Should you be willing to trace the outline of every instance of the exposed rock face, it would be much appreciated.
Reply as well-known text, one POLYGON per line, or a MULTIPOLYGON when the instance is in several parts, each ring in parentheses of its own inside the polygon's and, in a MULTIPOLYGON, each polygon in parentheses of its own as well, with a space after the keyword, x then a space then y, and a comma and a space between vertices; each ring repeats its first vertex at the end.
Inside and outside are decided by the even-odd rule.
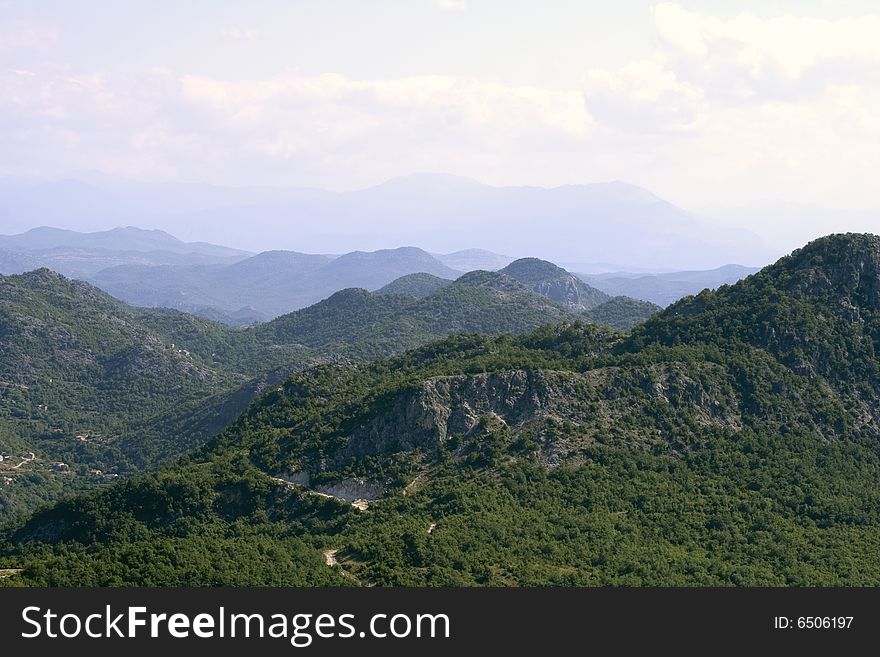
POLYGON ((587 298, 582 292, 581 288, 583 284, 579 285, 579 281, 573 275, 569 275, 553 280, 539 282, 532 287, 533 291, 546 297, 571 309, 580 310, 584 310, 593 306, 592 300, 587 298))
POLYGON ((384 491, 381 485, 363 478, 347 478, 340 481, 329 484, 316 487, 314 491, 340 499, 347 502, 353 502, 357 500, 364 500, 369 501, 379 499, 382 495, 384 491))
POLYGON ((310 474, 306 471, 288 471, 279 475, 278 478, 288 483, 295 484, 300 486, 307 487, 310 485, 310 474))
POLYGON ((524 258, 515 261, 500 271, 527 286, 534 292, 572 310, 581 311, 589 309, 609 300, 611 297, 597 289, 588 285, 578 277, 551 263, 535 258, 524 258))
MULTIPOLYGON (((716 384, 704 384, 675 365, 648 366, 636 371, 617 368, 604 368, 584 373, 516 370, 507 372, 436 377, 425 380, 418 389, 401 394, 390 407, 354 431, 345 448, 336 454, 334 461, 340 464, 353 457, 419 449, 431 455, 454 435, 467 440, 483 418, 493 418, 507 425, 514 436, 525 429, 543 440, 550 452, 558 448, 548 427, 561 421, 576 425, 580 441, 590 441, 592 436, 607 432, 619 434, 617 423, 639 413, 656 401, 685 410, 702 426, 713 425, 734 430, 741 426, 740 402, 731 390, 716 384)), ((639 434, 642 442, 653 442, 663 437, 654 426, 645 426, 644 420, 641 427, 631 428, 630 433, 639 434)), ((703 367, 708 373, 721 366, 706 363, 703 367)), ((724 378, 708 376, 705 380, 718 381, 724 378)))

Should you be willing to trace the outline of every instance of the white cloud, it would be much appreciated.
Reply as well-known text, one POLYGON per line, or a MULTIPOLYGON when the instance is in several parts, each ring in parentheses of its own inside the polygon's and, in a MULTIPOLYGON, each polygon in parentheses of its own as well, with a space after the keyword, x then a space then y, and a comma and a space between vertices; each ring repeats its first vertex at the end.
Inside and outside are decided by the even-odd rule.
POLYGON ((748 98, 765 95, 807 95, 821 91, 826 84, 849 79, 864 80, 866 75, 876 80, 880 58, 880 16, 867 16, 829 20, 783 15, 765 19, 749 14, 742 14, 726 20, 685 10, 674 4, 661 4, 654 8, 655 25, 666 54, 679 74, 686 79, 704 85, 709 93, 722 96, 748 98))
POLYGON ((441 9, 448 10, 462 10, 466 9, 466 0, 437 0, 437 4, 441 9))
POLYGON ((0 123, 18 128, 15 139, 11 128, 0 132, 0 150, 6 140, 5 160, 11 169, 34 170, 50 151, 53 164, 70 168, 102 168, 139 176, 175 175, 227 182, 264 182, 337 186, 342 179, 348 186, 377 182, 386 177, 419 170, 461 171, 473 175, 505 169, 507 159, 534 158, 546 151, 587 143, 594 125, 578 90, 562 92, 445 76, 423 76, 386 80, 354 81, 339 75, 288 75, 264 80, 228 81, 156 70, 139 77, 9 72, 0 74, 0 123))
POLYGON ((856 205, 880 205, 880 198, 871 179, 880 161, 880 50, 880 17, 847 18, 833 21, 786 15, 763 19, 746 13, 726 20, 686 10, 674 4, 661 4, 652 11, 660 44, 652 58, 612 70, 591 70, 585 76, 585 103, 597 122, 596 138, 602 142, 599 158, 623 177, 629 177, 681 199, 704 201, 741 198, 782 197, 856 205))
POLYGON ((251 41, 259 38, 260 34, 259 30, 251 27, 240 27, 233 26, 222 29, 219 35, 224 38, 235 41, 251 41))
POLYGON ((45 50, 58 40, 61 31, 55 26, 43 25, 21 20, 14 20, 0 23, 0 53, 12 53, 22 50, 45 50))

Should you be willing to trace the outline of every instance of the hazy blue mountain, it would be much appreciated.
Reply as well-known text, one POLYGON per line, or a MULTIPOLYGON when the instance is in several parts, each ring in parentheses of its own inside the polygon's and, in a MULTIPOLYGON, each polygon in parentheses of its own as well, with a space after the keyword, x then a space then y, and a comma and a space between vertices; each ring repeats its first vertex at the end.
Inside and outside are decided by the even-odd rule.
POLYGON ((445 266, 425 251, 412 247, 370 252, 355 252, 336 257, 281 251, 268 251, 225 266, 120 266, 106 269, 89 278, 92 283, 116 297, 134 305, 172 308, 212 318, 220 318, 227 315, 266 320, 311 305, 342 289, 354 287, 375 290, 406 274, 422 272, 448 279, 456 278, 460 273, 445 266))
POLYGON ((158 251, 182 254, 196 254, 219 257, 245 257, 252 254, 242 250, 201 242, 184 242, 170 234, 161 230, 147 230, 131 226, 114 228, 110 230, 88 233, 43 226, 15 235, 0 235, 0 246, 10 249, 29 251, 39 251, 60 248, 99 249, 113 251, 126 251, 147 252, 158 251))
POLYGON ((44 267, 74 278, 87 278, 106 268, 124 265, 195 265, 228 264, 252 255, 247 252, 206 243, 186 243, 160 230, 145 230, 133 227, 117 228, 107 231, 86 233, 47 227, 40 227, 15 235, 0 235, 0 274, 14 274, 44 267))
POLYGON ((730 264, 711 270, 699 270, 652 274, 621 272, 587 275, 580 277, 594 287, 610 295, 623 295, 657 304, 664 307, 686 296, 696 294, 705 289, 713 289, 723 285, 732 284, 759 270, 756 268, 730 264))
POLYGON ((460 273, 444 265, 433 256, 419 248, 411 247, 402 247, 395 249, 384 249, 372 252, 356 251, 341 256, 328 263, 321 271, 321 278, 329 285, 338 289, 352 286, 352 281, 357 280, 357 286, 374 290, 406 274, 422 272, 448 279, 453 279, 460 273))
POLYGON ((753 234, 741 230, 727 229, 693 215, 639 187, 620 182, 550 187, 495 187, 464 178, 435 174, 420 174, 395 179, 367 189, 338 193, 307 189, 225 188, 202 185, 146 184, 96 177, 87 184, 79 181, 40 182, 6 179, 0 182, 0 213, 6 225, 22 229, 47 223, 70 228, 108 228, 126 222, 170 231, 185 239, 233 245, 247 250, 286 249, 317 253, 380 249, 392 244, 417 244, 434 253, 452 253, 475 244, 489 245, 499 253, 528 254, 559 262, 616 262, 654 269, 710 268, 724 262, 765 263, 773 257, 753 234))
POLYGON ((575 275, 552 263, 535 258, 524 258, 514 261, 499 271, 522 283, 532 290, 570 309, 580 311, 589 309, 609 300, 609 295, 587 284, 575 275))
POLYGON ((0 274, 18 274, 40 268, 39 259, 30 254, 0 248, 0 274))
POLYGON ((449 267, 464 272, 479 270, 495 271, 501 269, 516 259, 512 257, 498 254, 484 249, 470 248, 447 254, 433 254, 436 258, 449 267))

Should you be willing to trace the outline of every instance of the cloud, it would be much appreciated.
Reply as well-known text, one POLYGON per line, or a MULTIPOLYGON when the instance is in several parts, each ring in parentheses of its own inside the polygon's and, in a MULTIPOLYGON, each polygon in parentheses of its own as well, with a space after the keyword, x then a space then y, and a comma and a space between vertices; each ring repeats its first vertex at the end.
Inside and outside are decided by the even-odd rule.
POLYGON ((263 80, 233 81, 156 70, 140 76, 82 75, 6 71, 0 74, 0 150, 5 150, 4 163, 13 170, 39 171, 41 164, 71 168, 101 168, 138 176, 193 176, 221 182, 263 182, 338 186, 339 179, 361 185, 415 170, 479 171, 504 168, 505 159, 527 156, 531 160, 556 149, 568 150, 588 140, 594 125, 578 90, 562 92, 448 76, 419 76, 386 80, 352 80, 340 75, 287 75, 263 80))
POLYGON ((656 30, 671 65, 683 79, 703 86, 709 94, 727 98, 751 99, 767 96, 796 97, 820 93, 827 84, 851 81, 864 81, 867 76, 876 81, 880 59, 880 16, 867 16, 829 20, 783 15, 770 18, 762 18, 744 13, 726 20, 686 10, 675 4, 659 4, 653 11, 656 30))
POLYGON ((239 27, 231 26, 221 30, 220 35, 222 38, 235 41, 252 41, 257 39, 261 35, 258 29, 250 27, 239 27))
POLYGON ((787 15, 765 18, 743 13, 727 20, 686 10, 675 4, 660 4, 652 11, 659 45, 650 58, 628 64, 616 70, 590 70, 585 74, 584 103, 596 120, 595 141, 598 159, 621 175, 682 198, 709 200, 742 198, 783 197, 858 205, 880 205, 871 174, 880 164, 880 90, 880 16, 825 20, 787 15))
POLYGON ((466 0, 437 0, 437 4, 441 9, 448 10, 457 10, 461 11, 466 9, 466 0))
POLYGON ((14 20, 0 23, 0 53, 12 53, 22 50, 46 50, 57 41, 60 35, 60 30, 56 27, 19 20, 14 20))

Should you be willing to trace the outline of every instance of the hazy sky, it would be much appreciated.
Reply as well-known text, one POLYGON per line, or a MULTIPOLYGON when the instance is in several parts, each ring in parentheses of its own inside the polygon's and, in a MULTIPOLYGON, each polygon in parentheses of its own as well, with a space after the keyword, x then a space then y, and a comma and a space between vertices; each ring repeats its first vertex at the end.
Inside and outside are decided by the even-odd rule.
POLYGON ((880 5, 872 1, 657 2, 558 0, 363 0, 136 1, 0 0, 0 175, 62 176, 85 168, 148 180, 357 188, 416 171, 447 171, 494 184, 552 185, 619 179, 638 184, 688 208, 775 198, 842 207, 880 208, 880 5))

